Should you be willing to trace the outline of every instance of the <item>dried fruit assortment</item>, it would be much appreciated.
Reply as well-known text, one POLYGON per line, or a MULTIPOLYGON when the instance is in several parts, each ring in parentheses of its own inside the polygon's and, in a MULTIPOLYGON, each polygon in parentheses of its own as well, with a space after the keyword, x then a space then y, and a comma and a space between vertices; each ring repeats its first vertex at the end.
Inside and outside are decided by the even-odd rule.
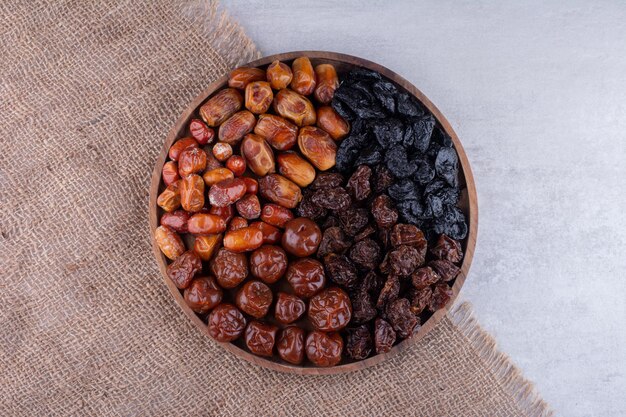
POLYGON ((299 57, 290 64, 275 61, 266 68, 237 68, 231 72, 227 87, 208 98, 188 125, 189 135, 174 142, 162 171, 163 186, 156 202, 162 211, 154 241, 170 261, 166 274, 180 290, 187 305, 207 323, 209 335, 221 342, 232 342, 254 354, 296 365, 333 366, 387 352, 397 343, 415 334, 432 313, 448 304, 463 257, 462 242, 468 230, 464 214, 457 206, 460 195, 458 156, 449 137, 428 110, 412 96, 376 72, 358 68, 340 76, 331 64, 314 65, 307 57, 299 57))

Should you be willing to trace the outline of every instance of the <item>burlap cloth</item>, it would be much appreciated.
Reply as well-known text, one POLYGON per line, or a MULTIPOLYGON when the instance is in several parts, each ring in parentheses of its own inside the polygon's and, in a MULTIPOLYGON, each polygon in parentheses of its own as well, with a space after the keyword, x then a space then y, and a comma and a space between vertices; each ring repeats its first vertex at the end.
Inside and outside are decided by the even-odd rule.
POLYGON ((467 305, 462 306, 408 353, 367 370, 338 376, 304 377, 268 371, 239 360, 195 330, 170 297, 151 254, 147 212, 149 178, 156 156, 167 132, 183 109, 206 85, 233 66, 260 56, 251 41, 212 4, 186 2, 108 1, 24 2, 0 2, 0 205, 0 415, 216 415, 303 416, 307 415, 544 416, 551 412, 505 357, 496 351, 494 342, 475 325, 467 305))

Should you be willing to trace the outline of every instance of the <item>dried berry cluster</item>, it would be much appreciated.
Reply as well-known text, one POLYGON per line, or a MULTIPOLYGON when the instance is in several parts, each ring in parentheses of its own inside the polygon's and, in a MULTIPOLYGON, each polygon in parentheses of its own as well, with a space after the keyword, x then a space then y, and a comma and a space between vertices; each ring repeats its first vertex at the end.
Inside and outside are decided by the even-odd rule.
POLYGON ((455 239, 465 239, 468 230, 464 215, 456 205, 459 199, 458 169, 459 162, 450 137, 437 125, 434 116, 412 96, 400 90, 396 85, 375 72, 358 68, 347 75, 333 96, 332 107, 351 124, 351 133, 340 145, 337 153, 336 166, 339 171, 345 173, 351 172, 362 163, 372 166, 383 164, 394 177, 393 184, 387 192, 396 204, 402 221, 419 226, 429 239, 440 234, 446 234, 455 239))

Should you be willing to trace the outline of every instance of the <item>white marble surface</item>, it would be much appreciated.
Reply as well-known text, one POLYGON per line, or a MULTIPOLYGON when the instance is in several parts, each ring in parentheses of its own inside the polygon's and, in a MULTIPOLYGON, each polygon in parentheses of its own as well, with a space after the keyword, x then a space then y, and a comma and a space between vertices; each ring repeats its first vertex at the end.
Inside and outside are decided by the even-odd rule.
POLYGON ((626 2, 573 1, 566 5, 532 0, 517 5, 499 1, 366 2, 284 1, 257 0, 249 2, 225 1, 223 5, 244 27, 264 54, 308 49, 338 51, 368 58, 395 70, 419 87, 447 116, 463 142, 474 171, 479 197, 479 237, 475 260, 461 297, 472 302, 479 320, 561 416, 626 416, 626 2))

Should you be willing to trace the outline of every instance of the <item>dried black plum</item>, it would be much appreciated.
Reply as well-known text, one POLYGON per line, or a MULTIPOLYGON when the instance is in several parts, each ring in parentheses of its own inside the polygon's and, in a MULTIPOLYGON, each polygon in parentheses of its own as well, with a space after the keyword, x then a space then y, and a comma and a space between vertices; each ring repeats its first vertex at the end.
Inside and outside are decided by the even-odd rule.
POLYGON ((431 194, 426 197, 426 203, 430 209, 430 212, 431 210, 433 216, 438 217, 439 217, 443 215, 443 208, 444 206, 443 202, 440 197, 435 194, 431 194))
POLYGON ((390 197, 396 202, 408 200, 420 200, 420 193, 414 182, 408 179, 404 179, 397 182, 390 186, 387 191, 390 197))
POLYGON ((394 84, 388 81, 380 80, 382 81, 375 82, 372 86, 372 91, 374 95, 383 108, 390 114, 392 114, 396 112, 395 95, 397 94, 397 90, 394 84))
POLYGON ((393 118, 389 118, 376 124, 372 127, 372 131, 377 141, 382 148, 387 149, 395 146, 399 144, 403 141, 404 127, 400 120, 393 118))
POLYGON ((453 143, 451 138, 444 130, 439 127, 438 127, 434 129, 433 134, 431 140, 433 140, 440 145, 444 147, 452 147, 453 143))
POLYGON ((422 159, 418 159, 414 161, 417 165, 417 169, 413 176, 413 180, 419 184, 423 185, 427 184, 432 181, 435 176, 435 172, 434 167, 426 160, 422 159))
POLYGON ((396 146, 387 150, 385 157, 385 164, 392 174, 398 178, 407 178, 414 174, 417 169, 417 165, 414 160, 409 162, 407 153, 404 147, 400 146, 396 146))
POLYGON ((458 157, 456 151, 452 148, 444 148, 446 147, 440 149, 435 161, 435 170, 438 176, 445 179, 451 186, 455 187, 457 186, 458 170, 458 157))
POLYGON ((426 195, 430 194, 445 187, 447 183, 443 180, 439 179, 435 179, 429 183, 424 189, 423 193, 426 195))
POLYGON ((361 151, 358 157, 354 163, 354 165, 360 165, 364 164, 372 166, 379 164, 383 158, 383 153, 380 147, 374 145, 368 147, 361 151))
POLYGON ((435 119, 430 113, 419 118, 411 119, 410 124, 409 124, 413 132, 413 140, 410 146, 414 149, 422 153, 426 152, 430 144, 434 126, 435 126, 435 119))
POLYGON ((357 116, 350 110, 349 106, 341 101, 333 99, 331 103, 332 108, 342 117, 350 121, 354 120, 357 116))
POLYGON ((461 210, 457 207, 448 205, 444 207, 444 214, 433 222, 432 227, 434 233, 438 234, 445 234, 454 239, 461 240, 467 236, 468 229, 465 217, 461 210))
POLYGON ((420 104, 416 101, 414 97, 406 93, 402 93, 397 96, 397 113, 403 116, 407 117, 411 117, 420 116, 424 114, 424 110, 422 109, 420 104))
POLYGON ((346 79, 349 82, 359 81, 360 80, 364 80, 372 82, 377 81, 382 79, 381 74, 375 71, 360 67, 358 67, 351 70, 346 77, 346 79))

